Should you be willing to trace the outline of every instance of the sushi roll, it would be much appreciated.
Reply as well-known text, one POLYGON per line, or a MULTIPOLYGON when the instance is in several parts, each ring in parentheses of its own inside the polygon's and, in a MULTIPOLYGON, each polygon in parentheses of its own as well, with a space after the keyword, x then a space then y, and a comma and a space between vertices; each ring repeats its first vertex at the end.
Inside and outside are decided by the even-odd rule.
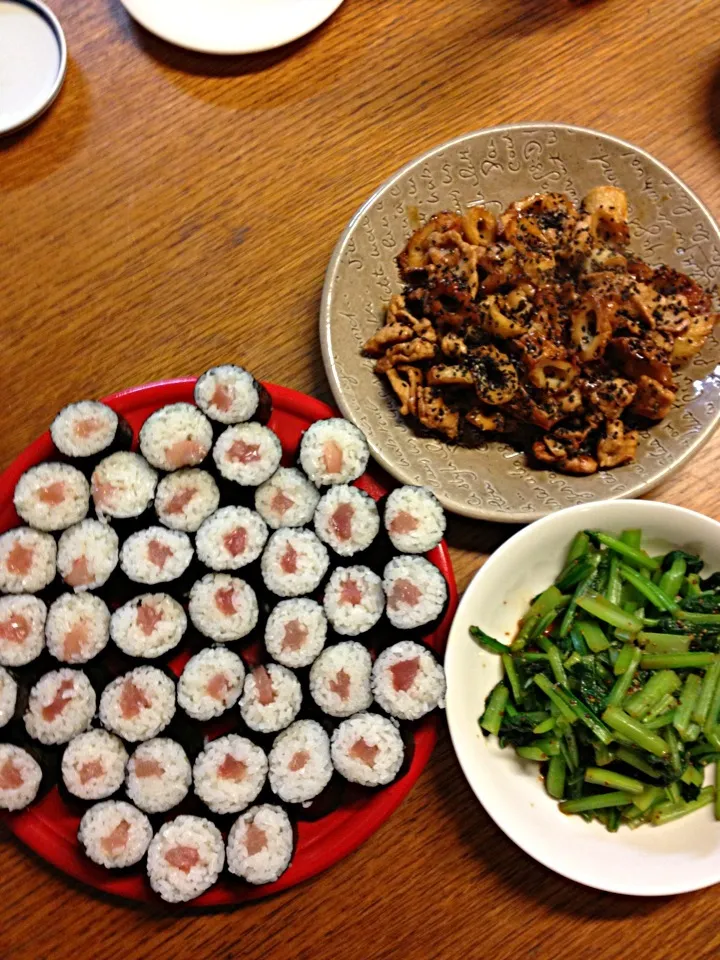
POLYGON ((100 456, 109 454, 114 450, 129 449, 132 442, 132 431, 127 421, 105 404, 95 401, 85 400, 68 405, 57 414, 50 427, 51 438, 56 448, 64 457, 77 461, 80 467, 100 456))
POLYGON ((275 733, 287 727, 296 717, 302 705, 302 691, 298 678, 288 669, 278 664, 258 665, 245 679, 242 697, 240 701, 240 713, 245 723, 251 730, 261 733, 275 733))
POLYGON ((119 738, 103 730, 96 729, 85 732, 73 738, 65 749, 62 760, 62 776, 64 784, 70 794, 84 801, 95 801, 107 799, 123 786, 128 755, 124 746, 119 738))
POLYGON ((106 646, 109 640, 110 622, 110 612, 102 599, 90 593, 69 593, 60 595, 49 607, 45 628, 47 647, 51 655, 61 662, 73 664, 86 663, 98 655, 106 646))
POLYGON ((273 659, 284 666, 293 669, 309 666, 321 652, 325 644, 327 633, 327 619, 322 607, 315 600, 304 598, 297 598, 279 602, 272 611, 266 623, 265 632, 265 645, 268 652, 273 659))
POLYGON ((369 448, 364 434, 353 424, 341 418, 332 418, 317 421, 309 427, 302 438, 299 457, 302 468, 311 481, 318 486, 349 483, 358 478, 365 472, 369 458, 369 448))
POLYGON ((175 581, 182 576, 188 568, 193 558, 193 546, 187 534, 157 526, 153 526, 133 534, 124 542, 120 555, 120 565, 126 576, 133 582, 150 585, 175 581))
POLYGON ((119 541, 117 533, 107 525, 97 520, 88 519, 66 530, 60 537, 57 553, 57 568, 65 583, 76 591, 95 590, 105 585, 118 564, 119 541))
POLYGON ((196 547, 198 559, 212 570, 219 571, 239 569, 255 561, 261 554, 268 537, 267 525, 255 511, 239 506, 227 506, 218 510, 205 520, 197 532, 196 547))
POLYGON ((152 739, 168 726, 176 711, 175 685, 172 679, 156 667, 140 666, 114 680, 104 689, 100 699, 99 716, 104 727, 130 743, 152 739))
POLYGON ((226 479, 247 487, 256 487, 268 480, 276 471, 280 464, 282 453, 280 440, 271 429, 256 423, 247 423, 229 427, 218 438, 213 451, 214 460, 221 475, 226 479))
POLYGON ((216 826, 209 820, 195 816, 181 815, 163 825, 153 838, 148 850, 147 869, 151 887, 166 902, 176 903, 190 901, 201 895, 215 883, 224 867, 225 851, 222 835, 216 826))
POLYGON ((26 809, 36 798, 41 785, 43 773, 41 767, 28 751, 12 744, 0 743, 0 810, 15 811, 26 809))
POLYGON ((203 650, 191 657, 185 666, 178 682, 177 697, 179 706, 194 720, 206 721, 218 717, 237 703, 242 692, 246 671, 242 659, 235 653, 225 647, 211 647, 203 650))
POLYGON ((257 885, 275 882, 289 867, 293 852, 293 828, 287 813, 280 807, 268 803, 250 808, 236 820, 229 833, 227 845, 227 864, 230 872, 252 884, 257 885))
POLYGON ((209 809, 218 814, 238 813, 250 805, 257 797, 265 784, 268 768, 268 761, 262 749, 244 737, 235 734, 231 734, 211 741, 198 756, 193 766, 193 780, 195 793, 209 809))
POLYGON ((113 613, 110 623, 110 634, 117 647, 129 656, 147 659, 160 657, 177 647, 183 638, 187 628, 187 617, 183 608, 178 602, 166 593, 147 593, 139 596, 127 602, 113 613))
POLYGON ((323 601, 326 616, 336 633, 346 636, 357 636, 366 632, 376 625, 382 616, 385 606, 385 600, 381 578, 367 566, 352 566, 344 568, 337 568, 331 575, 325 589, 323 601))
POLYGON ((378 714, 359 713, 342 722, 333 734, 331 748, 332 763, 337 771, 350 782, 369 787, 383 786, 393 781, 401 769, 404 758, 404 745, 398 728, 392 721, 378 714))
POLYGON ((197 466, 207 457, 212 447, 213 437, 212 425, 205 415, 193 405, 188 403, 177 403, 160 408, 146 420, 139 433, 140 451, 151 466, 164 471, 172 471, 182 468, 197 466))
POLYGON ((269 781, 274 794, 285 803, 308 803, 320 795, 332 778, 333 770, 330 753, 330 739, 321 724, 313 720, 298 720, 277 736, 269 755, 269 781))
POLYGON ((220 502, 220 494, 216 482, 208 472, 200 469, 184 469, 166 475, 158 485, 155 496, 155 509, 158 519, 163 525, 172 529, 192 533, 196 532, 204 521, 217 510, 220 502))
POLYGON ((225 574, 208 574, 193 585, 190 592, 189 614, 193 624, 203 635, 217 642, 225 643, 242 639, 250 634, 257 624, 259 616, 259 609, 255 592, 244 580, 225 574))
POLYGON ((355 487, 346 485, 336 485, 328 490, 319 501, 314 517, 314 527, 318 537, 340 556, 349 557, 369 548, 375 539, 380 529, 380 517, 374 500, 365 492, 355 487))
POLYGON ((248 371, 238 365, 224 364, 210 369, 199 377, 195 386, 194 397, 196 404, 211 420, 227 425, 242 423, 254 419, 265 423, 269 419, 272 405, 268 392, 248 371))
POLYGON ((383 651, 375 661, 372 674, 372 688, 374 697, 383 710, 400 720, 415 721, 424 716, 435 708, 444 706, 446 682, 443 668, 428 649, 412 641, 401 641, 383 651))
POLYGON ((4 668, 0 666, 0 729, 6 727, 9 722, 13 719, 15 715, 18 697, 18 687, 16 682, 12 675, 4 668))
POLYGON ((261 568, 264 581, 269 591, 279 597, 293 597, 311 593, 318 588, 329 566, 329 556, 327 550, 315 534, 308 530, 298 530, 290 528, 281 528, 271 535, 261 560, 261 568))
POLYGON ((15 508, 21 519, 36 529, 44 531, 60 531, 84 519, 89 509, 90 489, 87 479, 79 470, 69 464, 46 462, 31 468, 21 476, 15 488, 14 497, 15 508))
POLYGON ((32 738, 48 745, 65 743, 89 728, 96 710, 96 694, 86 674, 78 669, 62 668, 50 672, 41 677, 31 690, 24 721, 27 732, 32 738))
POLYGON ((446 521, 444 509, 435 495, 428 488, 419 486, 403 486, 392 491, 386 500, 384 512, 384 522, 385 528, 395 549, 402 553, 417 554, 426 553, 439 545, 445 533, 446 521))
POLYGON ((423 557, 411 556, 400 556, 392 559, 384 569, 383 580, 388 618, 393 626, 399 629, 410 629, 423 626, 437 619, 443 611, 447 598, 447 585, 441 572, 431 563, 423 557))
POLYGON ((39 592, 49 585, 55 577, 55 567, 57 555, 56 542, 50 534, 39 532, 28 527, 19 527, 0 535, 0 593, 18 594, 39 592))
POLYGON ((258 487, 255 494, 255 508, 270 528, 275 529, 282 527, 301 527, 311 522, 320 497, 319 492, 300 470, 293 468, 280 467, 271 478, 258 487))
POLYGON ((45 626, 47 614, 47 607, 41 599, 31 596, 11 596, 0 597, 0 664, 6 667, 20 667, 32 662, 41 654, 45 644, 45 626))
POLYGON ((100 462, 93 471, 91 479, 91 490, 96 513, 99 519, 109 518, 122 520, 138 518, 147 511, 154 498, 158 480, 157 472, 138 454, 125 451, 121 451, 112 454, 100 462))
POLYGON ((333 717, 346 717, 369 708, 372 702, 371 682, 372 662, 371 655, 363 645, 356 641, 345 641, 325 649, 313 664, 310 671, 310 693, 317 706, 326 714, 333 717))
POLYGON ((78 838, 90 860, 108 869, 120 869, 132 866, 143 859, 153 836, 152 828, 148 817, 131 804, 123 801, 107 800, 94 805, 87 810, 81 819, 78 831, 78 838))
POLYGON ((129 798, 139 809, 149 814, 164 813, 179 805, 189 792, 192 781, 192 768, 183 747, 173 740, 165 738, 156 738, 137 745, 127 765, 126 780, 126 791, 129 798))

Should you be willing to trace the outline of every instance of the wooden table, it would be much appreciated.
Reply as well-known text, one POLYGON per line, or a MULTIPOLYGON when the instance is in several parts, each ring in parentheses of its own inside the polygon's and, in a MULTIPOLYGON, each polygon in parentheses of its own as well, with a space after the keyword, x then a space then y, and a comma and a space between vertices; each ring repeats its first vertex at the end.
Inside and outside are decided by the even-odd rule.
MULTIPOLYGON (((134 26, 117 0, 53 0, 67 35, 71 61, 64 90, 50 114, 27 132, 0 142, 0 301, 3 434, 0 468, 41 431, 65 402, 160 378, 195 373, 224 359, 243 361, 259 375, 328 399, 315 331, 324 268, 344 223, 375 186, 416 153, 457 134, 504 121, 558 120, 590 126, 633 140, 666 162, 720 214, 720 8, 714 0, 609 0, 583 5, 557 0, 348 0, 329 23, 304 40, 267 55, 216 60, 173 49, 134 26)), ((596 893, 555 876, 518 851, 491 823, 466 786, 445 735, 426 771, 402 809, 355 855, 303 888, 232 913, 197 916, 107 902, 57 874, 0 831, 0 957, 7 960, 161 957, 362 960, 378 958, 614 958, 717 957, 720 951, 714 889, 674 899, 635 900, 596 893)), ((720 491, 714 471, 719 436, 655 497, 720 515, 720 491)), ((452 522, 450 536, 460 587, 512 529, 452 522)))

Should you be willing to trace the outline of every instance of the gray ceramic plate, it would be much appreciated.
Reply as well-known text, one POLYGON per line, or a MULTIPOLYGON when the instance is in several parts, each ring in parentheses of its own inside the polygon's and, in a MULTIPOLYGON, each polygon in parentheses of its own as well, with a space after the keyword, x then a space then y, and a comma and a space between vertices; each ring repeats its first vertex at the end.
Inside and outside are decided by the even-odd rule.
POLYGON ((497 440, 471 450, 418 436, 401 416, 383 380, 373 373, 373 361, 360 356, 362 345, 381 323, 388 300, 402 288, 394 259, 417 224, 439 211, 481 204, 498 213, 510 202, 535 192, 562 191, 578 202, 592 186, 617 183, 629 193, 632 248, 650 263, 664 262, 691 275, 707 288, 715 287, 720 273, 720 230, 701 201, 670 170, 641 149, 613 137, 578 127, 542 123, 502 126, 467 135, 430 151, 403 168, 382 186, 355 215, 338 244, 328 268, 321 307, 320 332, 325 368, 336 400, 343 414, 365 431, 374 457, 399 481, 430 486, 448 510, 471 517, 504 522, 528 522, 570 505, 597 500, 640 496, 667 477, 707 441, 720 420, 720 342, 717 331, 707 342, 702 353, 678 374, 678 400, 669 417, 642 435, 636 463, 581 479, 528 467, 524 454, 497 440))

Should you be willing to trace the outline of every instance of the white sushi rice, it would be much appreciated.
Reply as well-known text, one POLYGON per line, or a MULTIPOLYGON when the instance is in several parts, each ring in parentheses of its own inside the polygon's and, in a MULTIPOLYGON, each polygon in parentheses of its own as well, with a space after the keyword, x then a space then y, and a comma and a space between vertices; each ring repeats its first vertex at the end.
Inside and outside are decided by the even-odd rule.
POLYGON ((14 811, 24 809, 36 798, 42 779, 42 769, 35 759, 25 750, 17 746, 5 743, 0 743, 0 810, 14 811))
POLYGON ((14 492, 14 505, 19 516, 32 527, 44 531, 57 531, 65 529, 85 518, 89 508, 90 490, 88 482, 84 475, 74 467, 67 464, 47 462, 31 468, 20 477, 14 492))
POLYGON ((365 472, 369 458, 369 450, 365 436, 355 425, 341 418, 332 418, 317 421, 310 426, 303 436, 300 449, 300 463, 307 476, 318 486, 349 483, 361 476, 365 472))
POLYGON ((219 716, 236 704, 241 695, 246 671, 242 659, 231 650, 221 647, 211 647, 203 650, 191 657, 185 666, 179 680, 177 691, 178 704, 193 719, 206 721, 219 716))
POLYGON ((110 627, 110 612, 102 599, 90 593, 66 593, 57 598, 49 607, 45 628, 47 647, 51 655, 61 662, 74 664, 87 662, 97 656, 108 643, 110 627))
POLYGON ((368 567, 359 565, 338 568, 332 573, 325 589, 323 602, 325 612, 332 626, 337 633, 348 636, 357 636, 371 629, 381 619, 385 606, 385 599, 381 578, 368 567))
POLYGON ((254 590, 243 580, 225 573, 208 574, 194 584, 190 590, 189 609, 190 618, 197 629, 204 635, 217 642, 226 643, 241 639, 247 636, 257 625, 259 614, 258 602, 254 590))
POLYGON ((268 529, 260 515, 254 511, 240 506, 227 506, 218 510, 203 522, 197 533, 196 548, 199 560, 211 569, 218 571, 239 569, 256 560, 262 552, 268 537, 268 529))
POLYGON ((328 551, 315 534, 308 530, 300 530, 289 528, 281 528, 271 535, 262 557, 261 568, 265 584, 270 591, 280 597, 292 597, 310 593, 317 589, 325 574, 329 565, 328 551))
POLYGON ((118 535, 111 527, 97 520, 88 519, 66 530, 60 537, 57 554, 57 565, 59 573, 66 583, 76 591, 93 590, 98 589, 104 585, 118 565, 119 540, 118 535))
POLYGON ((181 815, 163 825, 152 840, 148 850, 147 869, 151 886, 165 901, 173 903, 190 901, 209 889, 217 880, 224 866, 225 850, 222 835, 216 826, 209 820, 195 816, 181 815), (193 851, 192 866, 188 857, 188 851, 193 851))
POLYGON ((265 733, 275 733, 287 727, 295 718, 299 712, 302 704, 302 690, 298 680, 291 670, 278 664, 267 664, 256 668, 246 676, 240 706, 240 713, 247 726, 253 731, 265 733), (272 686, 272 700, 268 703, 263 703, 263 680, 265 685, 272 686))
POLYGON ((166 738, 156 738, 138 745, 127 764, 126 781, 127 795, 138 808, 149 814, 164 813, 179 805, 186 797, 192 782, 192 768, 184 749, 176 741, 166 738))
POLYGON ((103 691, 100 699, 99 716, 102 723, 107 729, 129 742, 149 740, 157 736, 171 721, 176 710, 175 685, 172 679, 156 667, 142 666, 134 669, 112 681, 103 691))
POLYGON ((372 659, 367 649, 358 641, 345 641, 325 649, 312 666, 310 672, 310 690, 312 698, 322 711, 332 717, 345 717, 369 708, 372 702, 371 683, 372 659))
POLYGON ((327 619, 322 607, 316 601, 306 598, 298 598, 281 601, 271 612, 266 623, 265 632, 265 643, 267 651, 273 659, 284 666, 294 669, 305 667, 311 664, 321 652, 325 644, 327 633, 327 619))
POLYGON ((118 519, 125 519, 138 517, 147 510, 154 497, 158 479, 157 473, 146 461, 143 457, 133 452, 121 451, 112 454, 101 461, 92 473, 91 487, 96 513, 100 519, 107 517, 118 519))
POLYGON ((172 529, 185 531, 189 533, 197 531, 203 522, 218 508, 220 501, 219 489, 211 474, 202 469, 184 469, 166 475, 158 485, 155 497, 155 508, 158 518, 162 524, 172 529))
POLYGON ((218 469, 225 478, 241 485, 255 487, 269 479, 276 471, 280 464, 282 453, 280 440, 271 429, 256 423, 246 423, 229 427, 221 434, 214 447, 213 456, 218 469))
POLYGON ((187 534, 157 526, 153 526, 133 534, 124 542, 120 556, 120 563, 124 573, 132 581, 149 585, 170 582, 180 577, 187 569, 193 557, 193 546, 187 534))
POLYGON ((26 665, 36 659, 43 650, 45 643, 45 626, 47 614, 46 604, 35 596, 13 595, 0 598, 0 664, 7 667, 17 667, 26 665))
POLYGON ((319 501, 314 517, 315 530, 320 539, 327 544, 340 556, 348 557, 366 549, 372 544, 380 529, 380 517, 374 500, 366 493, 355 487, 347 485, 337 485, 330 488, 319 501))
POLYGON ((284 803, 308 803, 318 796, 328 784, 332 776, 333 770, 330 754, 330 739, 321 724, 313 720, 298 720, 275 738, 269 757, 269 781, 273 791, 284 803))
POLYGON ((43 675, 30 691, 28 706, 24 718, 26 730, 31 737, 47 745, 65 743, 89 728, 96 710, 96 694, 86 674, 79 670, 62 668, 43 675))
POLYGON ((386 596, 386 606, 388 618, 393 626, 400 629, 409 629, 422 626, 433 621, 442 613, 447 597, 447 585, 441 572, 425 558, 416 556, 400 556, 392 559, 385 568, 383 578, 383 586, 386 596))
POLYGON ((221 814, 237 813, 245 809, 257 798, 263 787, 267 776, 268 762, 264 751, 249 740, 236 734, 230 734, 210 742, 198 756, 193 766, 193 780, 195 793, 214 813, 221 814))
POLYGON ((119 423, 118 415, 108 406, 100 402, 87 400, 71 404, 62 409, 55 418, 50 429, 52 440, 59 452, 68 457, 81 458, 93 456, 108 448, 113 442, 117 434, 119 423))
POLYGON ((50 534, 37 531, 28 527, 19 527, 0 535, 0 592, 14 594, 39 592, 49 585, 55 577, 55 567, 57 555, 57 548, 55 540, 50 534))
POLYGON ((248 421, 254 416, 258 408, 260 396, 257 384, 251 373, 239 366, 227 364, 211 368, 199 377, 195 387, 194 396, 197 406, 212 419, 225 424, 235 424, 248 421))
POLYGON ((119 869, 131 866, 139 862, 144 857, 153 835, 151 824, 146 815, 127 802, 108 800, 96 804, 86 811, 81 820, 78 832, 78 839, 83 846, 88 857, 96 863, 109 869, 119 869))
POLYGON ((247 811, 236 820, 229 833, 227 845, 227 861, 229 872, 255 885, 273 883, 289 868, 293 852, 293 831, 291 822, 286 812, 279 806, 262 804, 247 811))
POLYGON ((272 530, 282 527, 299 527, 308 524, 312 519, 320 497, 318 490, 301 471, 295 468, 280 467, 271 478, 257 488, 255 495, 255 508, 272 530))
POLYGON ((65 786, 72 795, 84 800, 103 800, 115 793, 123 785, 128 754, 119 738, 103 730, 91 730, 74 737, 65 749, 62 760, 62 775, 65 786))
POLYGON ((18 689, 16 682, 9 672, 0 666, 0 728, 5 727, 13 717, 16 709, 18 689))
POLYGON ((434 709, 445 706, 446 681, 443 668, 426 648, 412 641, 401 641, 388 648, 379 655, 373 667, 372 686, 374 696, 379 705, 389 714, 401 720, 415 721, 419 719, 434 709))
POLYGON ((375 787, 388 784, 393 781, 401 769, 404 757, 404 746, 397 726, 390 720, 377 714, 359 713, 341 723, 332 735, 331 754, 334 767, 347 780, 368 787, 375 787))
POLYGON ((181 604, 166 593, 147 593, 136 597, 117 609, 112 615, 110 626, 110 634, 117 647, 130 656, 150 659, 161 656, 178 646, 186 632, 187 626, 187 617, 181 604))
POLYGON ((150 464, 160 470, 169 471, 196 466, 203 461, 210 451, 213 439, 212 426, 207 417, 193 405, 188 403, 177 403, 160 408, 146 420, 140 432, 140 449, 142 454, 150 464))
POLYGON ((393 545, 399 552, 414 554, 425 553, 435 548, 441 541, 446 531, 446 516, 441 503, 429 488, 418 486, 402 486, 392 491, 388 497, 385 505, 384 524, 393 545))

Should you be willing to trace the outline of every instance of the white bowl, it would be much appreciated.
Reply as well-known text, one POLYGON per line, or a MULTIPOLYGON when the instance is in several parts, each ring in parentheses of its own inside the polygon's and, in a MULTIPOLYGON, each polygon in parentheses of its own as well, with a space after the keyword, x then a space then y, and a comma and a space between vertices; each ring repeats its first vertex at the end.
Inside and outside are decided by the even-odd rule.
POLYGON ((501 750, 495 737, 485 738, 477 725, 486 697, 501 675, 499 658, 478 648, 467 632, 474 623, 502 642, 509 642, 531 598, 551 583, 561 569, 572 536, 581 529, 601 529, 617 533, 627 528, 643 528, 645 544, 658 552, 676 547, 701 555, 706 563, 704 574, 720 569, 720 523, 685 508, 649 501, 608 501, 582 505, 557 512, 520 531, 493 554, 473 579, 462 600, 450 632, 445 661, 447 677, 447 715, 452 741, 463 771, 481 804, 504 832, 530 856, 566 877, 600 890, 638 896, 668 895, 699 889, 720 881, 720 823, 715 820, 712 805, 676 822, 659 827, 646 826, 633 831, 623 827, 613 835, 600 824, 561 814, 555 801, 547 795, 535 764, 520 761, 511 747, 501 750))

